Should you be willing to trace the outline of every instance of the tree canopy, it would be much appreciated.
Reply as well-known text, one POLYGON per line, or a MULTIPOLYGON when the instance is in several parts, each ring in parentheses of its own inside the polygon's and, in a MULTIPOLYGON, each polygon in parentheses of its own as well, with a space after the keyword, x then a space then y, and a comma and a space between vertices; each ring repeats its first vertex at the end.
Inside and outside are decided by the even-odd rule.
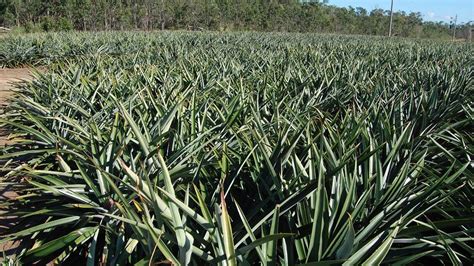
MULTIPOLYGON (((389 22, 390 11, 379 9, 370 11, 360 7, 341 8, 326 4, 327 1, 303 0, 144 0, 2 0, 0 4, 0 23, 4 26, 21 28, 28 32, 38 31, 91 30, 126 30, 135 29, 144 30, 167 29, 208 30, 233 30, 311 32, 353 34, 383 35, 387 33, 389 22)), ((444 23, 424 22, 420 13, 394 12, 394 34, 401 37, 442 38, 450 38, 451 33, 450 25, 444 23)), ((463 37, 468 30, 458 30, 459 37, 463 37)))

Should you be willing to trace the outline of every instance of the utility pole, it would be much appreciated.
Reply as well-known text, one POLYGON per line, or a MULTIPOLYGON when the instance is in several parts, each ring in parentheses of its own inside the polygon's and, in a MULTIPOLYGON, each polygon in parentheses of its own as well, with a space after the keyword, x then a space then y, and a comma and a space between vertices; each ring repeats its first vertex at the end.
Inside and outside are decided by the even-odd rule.
POLYGON ((393 2, 395 1, 391 0, 391 4, 390 19, 389 33, 389 37, 393 36, 392 35, 393 18, 393 2))

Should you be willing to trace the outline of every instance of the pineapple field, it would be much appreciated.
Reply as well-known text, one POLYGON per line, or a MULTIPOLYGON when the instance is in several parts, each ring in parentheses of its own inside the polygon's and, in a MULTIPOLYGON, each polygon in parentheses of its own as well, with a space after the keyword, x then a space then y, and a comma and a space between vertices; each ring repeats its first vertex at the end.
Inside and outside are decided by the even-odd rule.
POLYGON ((16 95, 0 116, 0 124, 13 144, 0 148, 0 186, 16 192, 17 197, 0 202, 1 215, 11 220, 0 234, 0 243, 16 241, 21 244, 9 255, 4 255, 4 263, 16 264, 159 265, 368 265, 473 264, 473 190, 474 46, 470 44, 417 40, 291 33, 133 32, 107 33, 60 33, 11 36, 0 39, 0 66, 4 68, 23 66, 41 67, 32 80, 16 84, 16 95))

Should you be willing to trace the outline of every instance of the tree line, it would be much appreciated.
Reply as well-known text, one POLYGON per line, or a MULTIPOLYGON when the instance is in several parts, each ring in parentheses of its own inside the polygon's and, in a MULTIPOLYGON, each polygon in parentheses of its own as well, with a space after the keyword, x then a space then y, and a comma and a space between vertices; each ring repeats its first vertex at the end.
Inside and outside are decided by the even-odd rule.
MULTIPOLYGON (((309 32, 380 35, 386 35, 389 24, 390 11, 381 9, 367 10, 360 7, 339 8, 314 0, 0 0, 0 24, 7 27, 15 27, 28 32, 78 30, 88 31, 107 30, 173 30, 177 29, 198 30, 233 30, 309 32)), ((451 25, 440 22, 424 22, 420 13, 394 12, 394 34, 403 37, 438 38, 450 38, 452 31, 451 25)), ((461 25, 458 30, 457 38, 467 38, 469 29, 468 25, 461 25)))

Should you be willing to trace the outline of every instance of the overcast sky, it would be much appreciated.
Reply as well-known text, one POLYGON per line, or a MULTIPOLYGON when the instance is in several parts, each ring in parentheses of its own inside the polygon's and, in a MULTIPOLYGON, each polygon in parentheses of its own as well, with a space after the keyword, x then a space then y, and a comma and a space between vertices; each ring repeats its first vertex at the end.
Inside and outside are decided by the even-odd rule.
MULTIPOLYGON (((449 22, 451 17, 453 17, 457 14, 459 23, 463 23, 474 20, 474 0, 394 0, 394 10, 399 11, 412 12, 420 12, 423 16, 423 20, 434 21, 440 21, 449 22)), ((391 0, 329 0, 329 4, 347 7, 347 6, 360 7, 370 10, 377 8, 381 8, 386 10, 390 10, 390 4, 391 0)))

